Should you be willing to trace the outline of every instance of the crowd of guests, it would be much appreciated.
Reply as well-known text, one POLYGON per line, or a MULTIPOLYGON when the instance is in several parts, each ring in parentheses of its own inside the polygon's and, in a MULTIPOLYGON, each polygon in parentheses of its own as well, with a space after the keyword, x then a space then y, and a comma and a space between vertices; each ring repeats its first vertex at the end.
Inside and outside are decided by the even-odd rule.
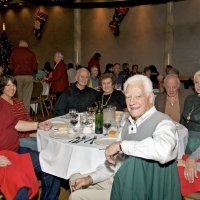
MULTIPOLYGON (((160 75, 155 65, 145 66, 143 72, 139 71, 139 65, 133 64, 131 68, 128 63, 107 64, 103 73, 101 69, 100 64, 101 54, 96 52, 90 60, 87 67, 79 66, 75 69, 72 63, 65 65, 62 52, 55 52, 54 57, 54 64, 52 68, 49 62, 45 63, 44 68, 36 73, 35 78, 48 85, 51 93, 55 94, 57 100, 54 107, 54 116, 60 116, 68 113, 70 109, 74 108, 79 112, 83 112, 100 101, 102 108, 112 105, 119 111, 128 110, 130 115, 122 129, 117 142, 108 146, 105 151, 106 162, 97 167, 96 171, 86 175, 74 174, 70 179, 71 192, 69 200, 92 199, 116 200, 147 199, 156 200, 160 199, 173 200, 181 200, 182 196, 200 190, 200 187, 191 187, 191 184, 198 183, 200 177, 198 159, 200 159, 200 86, 200 70, 194 74, 194 89, 182 89, 178 70, 169 65, 166 68, 165 75, 160 75), (188 130, 189 134, 186 154, 177 168, 178 140, 177 130, 174 122, 183 124, 188 130), (159 94, 155 95, 154 89, 159 89, 159 94), (190 190, 185 191, 185 184, 190 190)), ((1 180, 6 180, 6 184, 0 180, 1 191, 6 199, 30 199, 38 193, 37 178, 35 174, 40 175, 42 183, 42 190, 41 199, 58 199, 60 184, 60 178, 43 172, 40 166, 39 155, 35 144, 25 143, 31 134, 36 134, 37 129, 49 130, 52 125, 50 121, 34 122, 29 114, 30 102, 28 107, 29 97, 24 96, 23 82, 27 84, 32 92, 33 75, 37 70, 37 63, 34 53, 29 49, 26 41, 20 41, 19 46, 12 52, 10 68, 12 75, 4 75, 2 67, 0 67, 0 121, 1 127, 0 160, 1 180), (23 54, 27 54, 27 58, 32 64, 29 69, 24 70, 25 63, 20 63, 22 59, 17 59, 23 54), (15 179, 9 178, 13 176, 18 177, 15 179), (17 99, 15 94, 17 91, 17 99)))

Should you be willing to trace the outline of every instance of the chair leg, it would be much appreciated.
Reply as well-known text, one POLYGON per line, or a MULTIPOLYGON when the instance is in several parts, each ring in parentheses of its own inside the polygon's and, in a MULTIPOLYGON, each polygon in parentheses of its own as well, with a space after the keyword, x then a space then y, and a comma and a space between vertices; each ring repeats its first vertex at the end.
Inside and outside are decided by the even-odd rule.
POLYGON ((42 102, 39 103, 42 114, 43 119, 44 117, 44 112, 42 104, 42 102))
POLYGON ((43 104, 47 114, 49 117, 49 112, 46 106, 45 101, 42 101, 42 105, 43 104))

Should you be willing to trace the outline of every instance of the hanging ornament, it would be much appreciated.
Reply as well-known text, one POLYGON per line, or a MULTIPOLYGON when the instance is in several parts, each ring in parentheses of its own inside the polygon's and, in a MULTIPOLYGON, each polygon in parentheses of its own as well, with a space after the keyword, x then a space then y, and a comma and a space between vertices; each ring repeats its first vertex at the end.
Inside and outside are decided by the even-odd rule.
POLYGON ((40 11, 40 8, 37 13, 36 18, 34 23, 34 27, 33 30, 35 35, 37 39, 41 39, 42 33, 43 28, 48 16, 48 15, 40 11))
POLYGON ((115 8, 115 11, 113 15, 112 19, 109 24, 109 26, 111 30, 114 35, 114 36, 118 36, 120 32, 119 28, 120 24, 121 23, 123 19, 126 15, 129 9, 128 7, 117 7, 119 8, 115 8))

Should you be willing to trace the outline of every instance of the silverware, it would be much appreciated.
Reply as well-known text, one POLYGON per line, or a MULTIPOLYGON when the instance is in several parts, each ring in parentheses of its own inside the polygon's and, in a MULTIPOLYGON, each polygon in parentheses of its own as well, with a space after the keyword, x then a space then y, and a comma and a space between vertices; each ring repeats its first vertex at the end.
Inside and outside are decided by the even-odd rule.
POLYGON ((80 139, 80 136, 77 137, 67 142, 72 142, 80 139))
POLYGON ((85 140, 84 143, 88 142, 94 139, 92 138, 85 140))
POLYGON ((97 138, 97 136, 94 136, 91 142, 89 143, 92 144, 93 144, 94 140, 98 139, 97 138))
POLYGON ((86 136, 84 136, 78 140, 71 142, 74 143, 78 143, 86 139, 86 136))

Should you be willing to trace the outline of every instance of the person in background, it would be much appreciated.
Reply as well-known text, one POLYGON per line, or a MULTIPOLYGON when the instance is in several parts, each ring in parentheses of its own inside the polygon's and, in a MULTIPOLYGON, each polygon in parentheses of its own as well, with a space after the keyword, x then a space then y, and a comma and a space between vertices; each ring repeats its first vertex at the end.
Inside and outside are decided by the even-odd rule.
POLYGON ((124 110, 126 107, 125 97, 122 91, 118 90, 115 89, 115 85, 116 81, 114 75, 110 73, 105 73, 100 76, 99 81, 102 91, 103 92, 100 92, 98 96, 98 100, 96 100, 101 102, 101 106, 102 108, 106 108, 108 106, 112 106, 116 107, 116 110, 119 111, 124 111, 124 110))
POLYGON ((63 56, 60 52, 56 52, 54 55, 54 61, 55 63, 54 68, 52 74, 52 76, 45 79, 50 83, 51 87, 51 89, 50 87, 51 92, 55 94, 57 99, 58 99, 60 95, 61 95, 63 91, 69 87, 69 83, 68 78, 66 66, 63 60, 63 56))
POLYGON ((146 66, 143 71, 143 75, 147 76, 149 79, 151 75, 151 71, 149 67, 150 66, 146 66))
POLYGON ((169 71, 174 68, 173 67, 172 65, 166 65, 165 70, 166 75, 168 75, 169 71))
POLYGON ((159 85, 159 82, 157 78, 159 74, 158 70, 157 72, 157 67, 154 65, 150 65, 149 68, 151 70, 151 74, 150 78, 153 84, 153 89, 158 89, 159 85))
POLYGON ((54 70, 52 68, 50 62, 45 62, 43 69, 38 69, 37 74, 34 75, 34 79, 37 80, 42 80, 46 78, 47 76, 48 78, 48 74, 54 70))
POLYGON ((116 80, 116 83, 115 88, 121 90, 123 88, 124 78, 120 73, 121 73, 121 64, 117 63, 115 63, 113 67, 113 74, 116 80))
POLYGON ((188 139, 188 143, 186 149, 186 153, 187 155, 183 157, 184 161, 183 162, 183 166, 182 171, 179 167, 179 173, 181 181, 182 190, 182 192, 186 194, 195 192, 200 191, 200 165, 199 161, 200 157, 200 70, 194 74, 194 83, 195 93, 191 95, 188 96, 185 100, 183 111, 181 117, 180 123, 184 125, 188 130, 189 135, 188 139))
POLYGON ((89 70, 85 68, 81 68, 77 70, 76 77, 76 83, 72 85, 67 89, 66 89, 57 101, 55 105, 55 109, 54 114, 55 116, 59 116, 64 115, 69 112, 69 109, 75 109, 79 112, 82 112, 87 111, 87 107, 91 107, 96 101, 97 96, 98 92, 92 88, 89 88, 87 85, 90 75, 89 70))
POLYGON ((96 52, 89 61, 88 64, 88 70, 90 71, 92 66, 95 65, 98 67, 99 74, 97 75, 101 75, 101 69, 100 64, 101 54, 97 52, 96 52))
POLYGON ((100 89, 99 88, 99 80, 98 73, 99 75, 98 67, 95 65, 93 65, 90 70, 90 77, 88 83, 88 87, 90 87, 96 90, 100 89))
POLYGON ((132 76, 136 74, 141 74, 141 72, 139 72, 138 68, 139 70, 139 66, 137 64, 133 64, 132 66, 132 70, 130 72, 130 76, 132 76))
POLYGON ((165 92, 163 93, 158 94, 155 99, 155 107, 156 107, 158 111, 168 114, 174 121, 179 122, 180 120, 181 112, 182 114, 185 99, 188 95, 192 93, 192 91, 190 90, 180 90, 180 81, 177 75, 173 74, 170 74, 166 76, 164 80, 164 84, 165 92))
POLYGON ((147 195, 149 200, 159 200, 163 199, 168 200, 181 200, 179 181, 176 163, 176 158, 178 151, 176 127, 171 119, 166 115, 157 111, 153 105, 154 103, 154 97, 152 83, 149 78, 142 75, 135 75, 127 80, 124 85, 124 90, 126 98, 126 102, 130 115, 126 122, 118 139, 123 141, 115 142, 106 148, 105 154, 107 162, 97 167, 96 171, 85 175, 75 175, 70 178, 70 185, 72 192, 68 200, 90 200, 94 199, 101 200, 101 199, 108 200, 118 200, 147 199, 147 195), (115 174, 114 180, 113 184, 113 177, 115 174), (118 183, 122 185, 118 187, 118 183), (112 188, 112 195, 110 196, 112 188))
POLYGON ((123 85, 125 81, 129 78, 130 74, 130 67, 128 63, 123 63, 122 66, 122 71, 120 73, 121 77, 122 75, 124 80, 123 85))
POLYGON ((104 73, 112 73, 113 71, 113 64, 107 63, 109 64, 106 64, 104 73))
MULTIPOLYGON (((24 105, 22 101, 14 97, 14 96, 16 92, 17 83, 15 78, 11 76, 7 75, 0 77, 0 94, 1 98, 5 100, 7 102, 7 106, 9 106, 18 120, 31 121, 32 121, 32 119, 24 105)), ((36 132, 18 132, 18 136, 20 141, 20 146, 28 147, 32 149, 37 151, 37 146, 36 137, 35 139, 36 132), (33 137, 34 135, 34 139, 33 137)))
POLYGON ((45 62, 43 69, 43 70, 46 74, 46 75, 49 79, 52 75, 52 72, 53 70, 51 66, 50 62, 45 62))
POLYGON ((69 81, 70 85, 74 83, 75 83, 76 79, 75 81, 76 70, 74 68, 73 63, 68 63, 67 68, 68 68, 67 71, 69 81))
POLYGON ((27 41, 21 40, 19 42, 19 47, 16 47, 12 52, 10 58, 10 64, 9 66, 12 73, 15 77, 17 81, 17 95, 20 100, 22 100, 29 113, 30 110, 30 105, 31 97, 33 89, 33 74, 37 72, 37 68, 38 66, 36 58, 34 52, 29 49, 27 41))
MULTIPOLYGON (((38 123, 39 122, 34 122, 19 120, 17 119, 16 115, 10 107, 9 103, 4 99, 5 98, 0 97, 0 131, 1 129, 0 136, 0 151, 6 150, 14 152, 25 155, 26 154, 30 155, 33 168, 34 168, 35 173, 36 173, 41 176, 42 186, 42 193, 40 199, 44 200, 51 199, 58 199, 59 192, 60 186, 60 179, 52 175, 42 172, 42 171, 39 160, 39 153, 28 148, 24 147, 19 147, 19 143, 18 134, 19 130, 21 132, 36 131, 38 128, 43 130, 46 131, 50 129, 52 125, 51 122, 47 121, 38 123)), ((27 197, 29 193, 29 191, 28 187, 24 187, 24 196, 20 198, 23 199, 28 199, 27 197)), ((6 174, 2 173, 1 172, 1 176, 5 175, 6 177, 6 174)), ((0 86, 1 90, 3 87, 1 84, 0 86)), ((13 178, 17 180, 18 176, 13 178)), ((21 163, 19 163, 19 167, 21 163)), ((20 172, 23 173, 23 171, 20 172)), ((31 174, 28 175, 31 176, 31 174)))

